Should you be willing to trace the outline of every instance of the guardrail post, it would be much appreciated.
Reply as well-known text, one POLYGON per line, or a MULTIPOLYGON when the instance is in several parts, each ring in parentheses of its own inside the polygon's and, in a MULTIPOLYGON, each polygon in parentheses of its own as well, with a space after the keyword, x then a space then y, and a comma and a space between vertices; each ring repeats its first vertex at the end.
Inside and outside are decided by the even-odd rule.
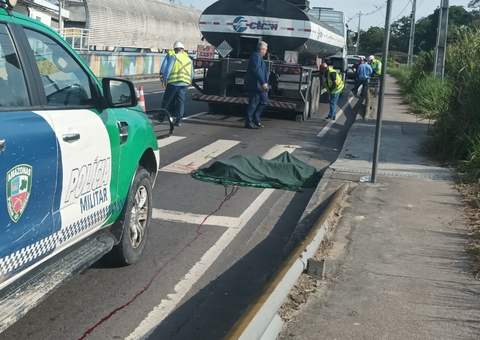
POLYGON ((367 120, 371 118, 371 108, 372 110, 371 103, 371 96, 370 89, 369 85, 370 81, 368 78, 366 86, 366 90, 364 91, 365 107, 365 120, 367 120))

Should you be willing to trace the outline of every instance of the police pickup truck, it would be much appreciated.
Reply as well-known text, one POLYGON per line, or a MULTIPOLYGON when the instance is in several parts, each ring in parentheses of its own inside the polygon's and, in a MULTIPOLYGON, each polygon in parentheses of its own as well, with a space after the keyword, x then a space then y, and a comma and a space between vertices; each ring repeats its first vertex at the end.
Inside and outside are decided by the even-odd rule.
POLYGON ((86 267, 103 257, 115 265, 127 265, 136 262, 144 249, 152 214, 152 187, 155 181, 159 162, 157 138, 149 119, 138 105, 134 85, 129 81, 110 78, 97 79, 87 65, 55 31, 37 21, 11 11, 17 0, 0 0, 0 333, 43 300, 58 286, 86 267))

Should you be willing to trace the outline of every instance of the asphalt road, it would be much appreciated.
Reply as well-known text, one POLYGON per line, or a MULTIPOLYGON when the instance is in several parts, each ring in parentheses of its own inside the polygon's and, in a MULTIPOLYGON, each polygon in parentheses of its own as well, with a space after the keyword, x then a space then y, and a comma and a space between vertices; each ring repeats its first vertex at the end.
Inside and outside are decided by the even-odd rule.
MULTIPOLYGON (((340 108, 346 105, 345 113, 333 124, 328 125, 321 120, 327 115, 328 104, 323 103, 317 113, 306 122, 295 122, 289 117, 269 113, 261 120, 266 128, 258 130, 243 129, 243 117, 226 115, 206 115, 208 105, 190 100, 193 89, 187 95, 185 121, 170 138, 159 139, 161 158, 160 172, 154 191, 154 216, 145 253, 140 263, 125 268, 109 268, 99 261, 63 286, 19 321, 0 335, 0 339, 161 339, 210 340, 221 339, 263 287, 287 254, 284 248, 314 189, 292 192, 241 187, 237 189, 224 187, 195 180, 188 174, 192 167, 208 166, 214 159, 227 159, 235 155, 276 155, 286 150, 322 170, 335 160, 356 114, 351 106, 358 100, 354 97, 347 106, 348 90, 338 103, 340 108)), ((163 94, 158 82, 144 82, 146 100, 147 110, 159 108, 163 94)), ((159 136, 166 132, 166 124, 160 124, 151 117, 159 136)))

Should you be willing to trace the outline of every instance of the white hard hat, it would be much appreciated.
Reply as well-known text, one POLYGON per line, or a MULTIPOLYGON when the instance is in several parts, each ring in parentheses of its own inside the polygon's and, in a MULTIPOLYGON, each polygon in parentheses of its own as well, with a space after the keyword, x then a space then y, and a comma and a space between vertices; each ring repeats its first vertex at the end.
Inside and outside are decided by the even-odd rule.
POLYGON ((372 55, 370 55, 368 59, 370 61, 374 60, 376 58, 372 55))
POLYGON ((178 41, 176 43, 175 41, 173 48, 175 49, 180 48, 185 49, 185 48, 182 42, 178 41))

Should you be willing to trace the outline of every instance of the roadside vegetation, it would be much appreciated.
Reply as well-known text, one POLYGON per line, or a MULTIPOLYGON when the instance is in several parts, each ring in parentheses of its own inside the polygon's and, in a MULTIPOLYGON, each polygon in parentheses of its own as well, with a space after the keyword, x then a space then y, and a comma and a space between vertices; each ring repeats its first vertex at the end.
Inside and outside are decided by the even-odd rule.
POLYGON ((456 31, 456 40, 448 45, 447 51, 444 80, 432 76, 434 56, 434 51, 419 53, 411 70, 404 66, 394 67, 393 62, 387 70, 398 81, 406 102, 410 105, 415 113, 420 114, 423 118, 431 120, 432 124, 425 150, 446 164, 455 167, 459 175, 458 186, 467 204, 466 213, 470 228, 469 249, 473 258, 473 269, 477 276, 480 272, 480 90, 480 30, 476 28, 463 28, 456 31))

